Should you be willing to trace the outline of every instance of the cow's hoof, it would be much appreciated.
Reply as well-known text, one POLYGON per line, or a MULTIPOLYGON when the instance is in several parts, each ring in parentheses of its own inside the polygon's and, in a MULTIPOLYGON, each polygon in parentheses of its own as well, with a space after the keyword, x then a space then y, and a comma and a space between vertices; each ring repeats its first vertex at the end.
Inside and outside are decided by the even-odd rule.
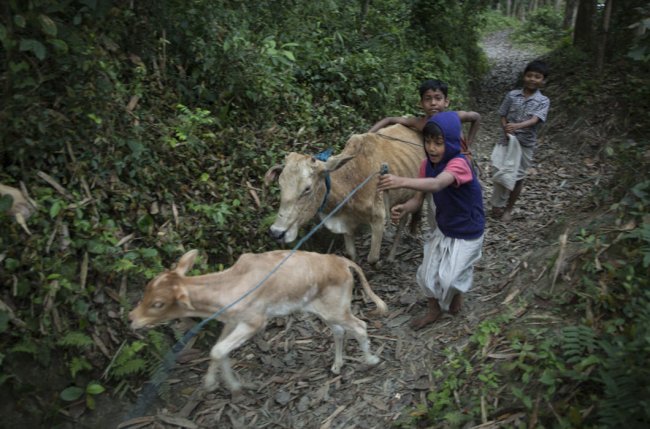
POLYGON ((367 357, 366 362, 367 365, 373 366, 377 365, 380 361, 380 358, 374 355, 371 355, 367 357))

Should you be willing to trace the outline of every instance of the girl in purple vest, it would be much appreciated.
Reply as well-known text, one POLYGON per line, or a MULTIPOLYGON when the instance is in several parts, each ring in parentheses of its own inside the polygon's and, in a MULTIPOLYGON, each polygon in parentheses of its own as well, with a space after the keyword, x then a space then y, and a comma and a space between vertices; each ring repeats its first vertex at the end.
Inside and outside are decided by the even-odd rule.
POLYGON ((428 300, 428 311, 421 317, 414 319, 410 325, 416 330, 438 320, 444 310, 456 315, 462 307, 462 294, 470 290, 473 279, 473 265, 480 259, 484 235, 485 220, 481 187, 466 157, 462 155, 460 146, 461 122, 456 112, 441 112, 431 118, 422 130, 426 157, 421 168, 419 178, 400 177, 388 174, 380 176, 377 191, 399 188, 406 188, 418 191, 415 196, 406 202, 392 207, 391 218, 395 222, 408 213, 414 213, 421 207, 425 193, 430 192, 435 200, 437 228, 425 242, 423 261, 417 272, 416 279, 428 300))

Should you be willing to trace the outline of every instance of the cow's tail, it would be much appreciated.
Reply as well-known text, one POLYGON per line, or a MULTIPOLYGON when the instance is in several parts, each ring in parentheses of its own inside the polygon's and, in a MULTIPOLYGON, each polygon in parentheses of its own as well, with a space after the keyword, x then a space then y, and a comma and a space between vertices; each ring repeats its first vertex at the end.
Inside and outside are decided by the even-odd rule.
POLYGON ((374 302, 377 307, 375 314, 380 315, 384 315, 388 309, 386 304, 379 296, 375 294, 366 278, 364 273, 362 269, 355 263, 348 260, 348 267, 351 271, 356 273, 367 296, 374 302))

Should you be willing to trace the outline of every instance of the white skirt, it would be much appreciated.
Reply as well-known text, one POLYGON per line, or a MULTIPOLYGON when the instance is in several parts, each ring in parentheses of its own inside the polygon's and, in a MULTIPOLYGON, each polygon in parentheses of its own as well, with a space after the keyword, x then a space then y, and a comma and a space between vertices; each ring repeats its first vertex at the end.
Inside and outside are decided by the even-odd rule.
POLYGON ((473 281, 473 265, 481 258, 484 235, 476 239, 469 240, 446 237, 437 227, 432 236, 424 243, 424 254, 422 263, 418 269, 415 280, 428 298, 436 298, 439 302, 441 309, 445 311, 449 311, 449 306, 455 294, 459 292, 465 293, 471 289, 473 281))

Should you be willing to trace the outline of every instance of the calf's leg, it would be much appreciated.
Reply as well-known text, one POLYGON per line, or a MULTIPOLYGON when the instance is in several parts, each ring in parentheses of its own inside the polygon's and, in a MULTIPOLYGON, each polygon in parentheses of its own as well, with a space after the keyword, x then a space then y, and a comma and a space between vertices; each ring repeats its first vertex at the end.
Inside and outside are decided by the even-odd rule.
POLYGON ((263 324, 258 324, 240 323, 232 328, 228 326, 224 327, 224 334, 215 345, 210 352, 211 362, 204 380, 204 386, 207 391, 214 391, 218 385, 216 372, 220 366, 223 379, 228 389, 235 395, 241 391, 241 385, 234 374, 232 370, 228 356, 230 352, 239 347, 254 335, 263 324))
POLYGON ((359 345, 364 355, 365 363, 369 365, 376 365, 381 360, 371 353, 367 332, 367 326, 365 322, 355 317, 348 311, 342 318, 335 320, 331 318, 327 319, 321 315, 332 331, 334 337, 335 351, 335 358, 331 370, 334 374, 339 374, 343 363, 343 344, 346 331, 351 333, 359 345))

